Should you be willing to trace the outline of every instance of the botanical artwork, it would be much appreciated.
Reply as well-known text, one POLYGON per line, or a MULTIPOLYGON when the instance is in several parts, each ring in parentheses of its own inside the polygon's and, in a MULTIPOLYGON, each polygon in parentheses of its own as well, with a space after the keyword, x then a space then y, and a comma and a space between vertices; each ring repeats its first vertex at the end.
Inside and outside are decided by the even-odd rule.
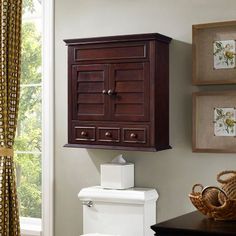
POLYGON ((213 51, 214 59, 214 69, 226 69, 235 68, 236 64, 235 63, 235 51, 236 53, 235 44, 235 40, 225 40, 221 41, 215 41, 213 44, 214 53, 213 51))
POLYGON ((236 126, 235 128, 236 122, 236 108, 214 108, 214 135, 217 136, 236 136, 236 126))

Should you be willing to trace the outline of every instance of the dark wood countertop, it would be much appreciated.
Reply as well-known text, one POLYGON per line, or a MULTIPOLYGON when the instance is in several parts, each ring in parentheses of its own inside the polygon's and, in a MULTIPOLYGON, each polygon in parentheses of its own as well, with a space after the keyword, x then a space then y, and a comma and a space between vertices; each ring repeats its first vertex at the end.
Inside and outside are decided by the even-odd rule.
POLYGON ((151 227, 156 233, 157 236, 194 236, 199 235, 203 236, 212 235, 220 235, 224 236, 231 235, 236 235, 236 221, 216 221, 212 219, 208 219, 208 218, 197 211, 196 211, 165 221, 152 226, 151 227))

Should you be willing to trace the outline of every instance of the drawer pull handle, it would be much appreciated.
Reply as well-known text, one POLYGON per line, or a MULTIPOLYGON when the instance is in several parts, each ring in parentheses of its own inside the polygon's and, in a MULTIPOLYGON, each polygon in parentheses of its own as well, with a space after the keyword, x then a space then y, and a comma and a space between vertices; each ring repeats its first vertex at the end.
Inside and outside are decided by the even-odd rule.
POLYGON ((113 135, 109 132, 106 132, 105 135, 105 137, 111 137, 113 135))
POLYGON ((130 136, 131 139, 133 139, 137 138, 137 134, 133 133, 131 133, 130 136))
POLYGON ((87 136, 87 132, 83 131, 82 130, 81 135, 82 137, 86 137, 87 136))

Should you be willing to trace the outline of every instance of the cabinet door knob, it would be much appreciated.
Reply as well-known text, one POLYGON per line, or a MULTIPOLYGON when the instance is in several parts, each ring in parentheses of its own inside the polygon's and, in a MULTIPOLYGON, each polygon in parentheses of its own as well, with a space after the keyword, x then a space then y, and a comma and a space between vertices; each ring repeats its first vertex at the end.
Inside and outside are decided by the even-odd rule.
POLYGON ((87 137, 87 132, 83 131, 81 132, 81 136, 85 137, 86 135, 87 137))
POLYGON ((106 95, 107 94, 109 93, 104 89, 103 91, 102 89, 102 94, 106 95))
POLYGON ((131 133, 130 136, 130 138, 135 139, 133 138, 137 138, 137 135, 135 133, 131 133))
POLYGON ((107 93, 109 96, 115 95, 116 93, 111 89, 109 89, 107 93))
POLYGON ((109 132, 106 132, 105 135, 105 137, 111 137, 113 135, 109 132))

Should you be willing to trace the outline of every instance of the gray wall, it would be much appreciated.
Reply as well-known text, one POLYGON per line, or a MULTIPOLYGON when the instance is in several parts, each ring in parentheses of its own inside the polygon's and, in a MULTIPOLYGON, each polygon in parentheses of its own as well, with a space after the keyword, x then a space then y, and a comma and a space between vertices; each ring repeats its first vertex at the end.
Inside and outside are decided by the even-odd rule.
MULTIPOLYGON (((191 86, 191 24, 230 20, 236 16, 236 0, 230 0, 224 1, 220 0, 55 0, 55 100, 56 104, 55 111, 55 236, 78 236, 82 231, 82 207, 76 196, 81 188, 100 184, 99 168, 100 164, 109 161, 119 153, 119 151, 75 149, 62 147, 67 141, 67 61, 66 48, 63 42, 64 38, 74 38, 126 34, 159 32, 173 38, 170 48, 170 141, 173 149, 156 153, 136 152, 123 152, 128 160, 135 163, 135 185, 142 187, 152 187, 157 189, 160 195, 157 206, 157 222, 194 210, 187 196, 193 183, 216 184, 215 175, 222 170, 235 168, 236 158, 235 154, 197 154, 191 152, 191 93, 199 88, 191 86)), ((219 89, 223 87, 212 86, 208 89, 219 89)), ((231 90, 232 86, 225 87, 231 90)))

